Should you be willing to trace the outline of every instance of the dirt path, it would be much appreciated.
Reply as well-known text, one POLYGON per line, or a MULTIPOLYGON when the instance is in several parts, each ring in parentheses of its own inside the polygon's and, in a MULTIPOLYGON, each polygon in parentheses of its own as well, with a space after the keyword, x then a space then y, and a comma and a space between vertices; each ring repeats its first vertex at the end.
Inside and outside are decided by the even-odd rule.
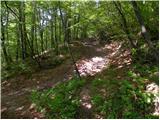
MULTIPOLYGON (((81 91, 80 96, 81 108, 80 106, 79 118, 86 119, 98 119, 102 118, 101 116, 97 115, 93 112, 94 107, 91 102, 91 84, 94 77, 99 73, 103 74, 103 70, 104 71, 112 65, 116 71, 119 71, 119 73, 117 73, 118 79, 123 76, 123 70, 121 69, 125 68, 125 69, 130 66, 132 59, 131 61, 130 51, 127 49, 122 48, 122 43, 113 42, 109 44, 107 44, 104 46, 98 46, 93 48, 95 48, 95 52, 93 49, 92 52, 89 54, 94 55, 89 57, 88 56, 81 59, 77 61, 77 65, 81 76, 86 76, 87 78, 87 82, 81 91), (99 54, 94 54, 97 53, 99 54)), ((113 76, 108 74, 108 76, 113 76)), ((92 45, 94 46, 94 44, 92 45)))
MULTIPOLYGON (((32 75, 20 75, 18 76, 2 82, 2 98, 1 102, 2 106, 1 113, 2 118, 42 118, 45 117, 41 114, 35 111, 32 104, 31 103, 30 96, 31 92, 34 88, 39 90, 47 88, 52 87, 58 83, 69 79, 72 77, 74 69, 71 61, 69 59, 59 66, 55 68, 45 70, 41 70, 31 74, 32 75)), ((79 54, 79 60, 77 60, 77 65, 79 70, 81 74, 81 76, 92 76, 99 72, 100 72, 108 67, 110 63, 115 64, 120 68, 125 64, 125 65, 130 64, 131 60, 132 59, 128 58, 124 61, 123 57, 128 56, 130 53, 127 51, 123 51, 124 55, 120 54, 119 53, 121 45, 122 44, 114 42, 105 46, 100 45, 95 41, 87 41, 87 42, 79 43, 77 44, 79 45, 74 44, 72 45, 72 49, 75 55, 79 54), (117 55, 117 59, 112 59, 116 57, 117 55)), ((84 87, 81 94, 83 99, 82 100, 82 107, 87 106, 89 109, 90 105, 89 91, 87 87, 84 87), (86 99, 85 96, 89 96, 86 99)), ((90 111, 86 109, 85 113, 89 116, 90 116, 90 111)))
POLYGON ((27 118, 44 117, 36 114, 35 112, 32 108, 32 106, 31 101, 29 97, 32 90, 35 89, 39 90, 54 86, 55 85, 60 82, 67 80, 71 75, 73 70, 72 65, 69 61, 66 61, 64 64, 57 67, 53 69, 43 70, 37 72, 32 74, 33 75, 21 75, 16 77, 2 82, 2 118, 27 118))

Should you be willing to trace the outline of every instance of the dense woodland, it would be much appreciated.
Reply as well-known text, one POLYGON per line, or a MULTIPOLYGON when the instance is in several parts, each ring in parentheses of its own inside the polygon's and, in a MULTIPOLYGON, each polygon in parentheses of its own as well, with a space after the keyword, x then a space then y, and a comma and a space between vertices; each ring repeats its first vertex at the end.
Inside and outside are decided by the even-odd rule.
POLYGON ((74 119, 79 118, 104 118, 108 119, 129 118, 158 118, 159 112, 159 103, 158 99, 159 83, 159 73, 158 69, 159 57, 159 2, 157 1, 93 1, 73 1, 2 1, 1 4, 1 86, 2 89, 1 94, 1 118, 70 118, 74 119))

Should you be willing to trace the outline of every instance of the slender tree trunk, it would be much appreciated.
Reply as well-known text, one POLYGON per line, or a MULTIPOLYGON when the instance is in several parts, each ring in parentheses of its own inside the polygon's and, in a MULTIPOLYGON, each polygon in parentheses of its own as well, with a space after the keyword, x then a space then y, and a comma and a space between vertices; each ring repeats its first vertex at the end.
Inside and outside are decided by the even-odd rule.
POLYGON ((70 48, 69 43, 67 43, 67 47, 71 57, 73 63, 77 74, 80 80, 81 80, 81 77, 76 64, 73 54, 70 48))
MULTIPOLYGON (((10 40, 9 39, 8 27, 9 19, 9 11, 7 7, 7 16, 6 29, 6 41, 10 40)), ((8 49, 6 47, 6 49, 8 52, 8 58, 10 62, 12 62, 12 58, 8 49)))
POLYGON ((53 23, 55 23, 53 21, 54 17, 53 12, 52 10, 51 17, 51 22, 50 20, 51 28, 51 48, 55 47, 54 46, 54 37, 53 30, 54 32, 53 27, 54 27, 53 23))
POLYGON ((43 37, 44 31, 43 27, 44 21, 43 16, 41 16, 41 13, 44 13, 44 11, 39 10, 39 19, 40 17, 39 21, 40 23, 39 28, 40 32, 39 30, 40 34, 41 44, 41 52, 45 51, 44 50, 44 42, 43 37))
MULTIPOLYGON (((80 74, 76 65, 76 63, 74 59, 74 57, 69 45, 68 40, 67 43, 67 47, 70 55, 75 68, 77 74, 80 80, 81 78, 80 74)), ((63 28, 64 35, 66 31, 65 27, 66 25, 65 26, 65 21, 64 21, 61 9, 60 5, 60 1, 59 4, 59 9, 62 22, 63 28)), ((65 38, 66 38, 66 37, 65 36, 65 38)), ((64 40, 65 42, 65 39, 64 40)))
POLYGON ((36 54, 40 54, 39 53, 38 47, 39 49, 38 45, 37 32, 37 23, 36 23, 38 20, 37 11, 37 7, 36 9, 37 5, 35 1, 35 5, 34 3, 35 7, 34 7, 35 21, 35 25, 34 23, 35 27, 34 30, 36 31, 34 32, 35 34, 34 33, 35 37, 34 35, 35 41, 35 48, 36 54))
POLYGON ((45 37, 45 48, 47 51, 48 47, 48 38, 47 40, 48 36, 48 28, 47 26, 46 30, 45 34, 46 32, 45 37))
POLYGON ((1 41, 2 43, 1 44, 4 56, 5 60, 8 66, 10 63, 10 62, 8 58, 8 55, 5 44, 5 32, 3 23, 2 18, 1 16, 1 36, 2 34, 1 41))
MULTIPOLYGON (((27 50, 28 44, 27 45, 27 40, 29 40, 27 34, 26 24, 25 13, 24 14, 23 22, 24 36, 24 45, 26 57, 30 55, 29 54, 27 50)), ((31 51, 32 53, 34 52, 32 51, 31 51)))
POLYGON ((35 15, 36 15, 35 10, 35 1, 32 1, 32 8, 34 12, 32 14, 32 20, 31 33, 31 46, 33 50, 34 53, 34 48, 35 34, 35 20, 36 22, 35 15))
POLYGON ((59 20, 59 41, 61 41, 61 29, 62 25, 61 24, 61 20, 59 20))
POLYGON ((21 46, 22 56, 22 60, 25 60, 26 57, 25 44, 24 29, 24 25, 23 27, 24 23, 23 25, 24 20, 23 22, 24 18, 24 3, 22 0, 19 7, 19 26, 21 41, 21 46))
POLYGON ((41 28, 40 32, 41 44, 41 52, 45 51, 44 50, 44 46, 43 33, 43 28, 41 28))
MULTIPOLYGON (((75 41, 76 37, 76 27, 74 26, 73 31, 73 38, 75 41)), ((76 23, 76 16, 74 16, 73 23, 75 25, 76 23)))
POLYGON ((19 54, 20 42, 20 37, 19 28, 19 24, 16 24, 17 32, 16 31, 17 37, 17 44, 16 48, 17 46, 16 51, 16 61, 17 63, 19 58, 19 54))
POLYGON ((155 50, 153 45, 151 41, 151 39, 149 33, 146 28, 144 22, 144 21, 139 8, 136 2, 135 1, 131 1, 135 14, 137 18, 138 22, 141 27, 142 36, 143 36, 149 47, 153 50, 155 51, 153 53, 157 61, 158 61, 159 57, 158 59, 158 54, 156 50, 155 50))
POLYGON ((71 28, 71 8, 72 4, 71 3, 73 2, 70 2, 69 10, 67 14, 67 33, 68 39, 67 37, 67 41, 69 44, 72 39, 71 30, 70 26, 71 28))
POLYGON ((63 28, 62 26, 63 31, 64 35, 63 33, 64 39, 64 47, 65 45, 67 36, 66 27, 66 22, 67 24, 66 19, 64 19, 61 8, 60 4, 60 0, 59 2, 59 6, 57 7, 59 7, 60 15, 62 23, 63 28))
POLYGON ((142 35, 146 41, 149 45, 150 46, 152 46, 152 43, 151 43, 149 34, 146 29, 143 18, 142 18, 139 7, 138 7, 136 2, 135 1, 131 1, 135 14, 139 24, 140 24, 141 28, 142 35))
POLYGON ((67 18, 68 20, 67 16, 64 16, 64 45, 65 47, 68 41, 68 33, 67 29, 68 27, 68 22, 67 18))
POLYGON ((55 35, 54 33, 55 37, 55 45, 56 55, 60 54, 59 53, 58 46, 57 33, 57 9, 55 9, 55 13, 54 20, 55 18, 54 22, 55 24, 54 25, 55 31, 54 29, 55 35))
POLYGON ((125 33, 126 33, 132 47, 136 48, 136 46, 133 41, 131 37, 130 38, 130 33, 127 23, 127 21, 123 13, 121 8, 121 4, 118 2, 114 2, 116 1, 113 2, 116 8, 121 16, 122 21, 123 25, 123 29, 125 33))
MULTIPOLYGON (((79 24, 76 28, 76 39, 80 38, 79 37, 79 24)), ((80 17, 80 15, 78 15, 77 22, 75 23, 79 23, 80 17)))

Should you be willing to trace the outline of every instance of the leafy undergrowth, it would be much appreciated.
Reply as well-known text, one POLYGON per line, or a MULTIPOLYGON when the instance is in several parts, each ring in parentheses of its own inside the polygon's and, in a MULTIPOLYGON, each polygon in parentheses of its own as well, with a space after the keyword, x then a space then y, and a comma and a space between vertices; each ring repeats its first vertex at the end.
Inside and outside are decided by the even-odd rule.
MULTIPOLYGON (((152 115, 154 108, 154 98, 159 94, 153 94, 146 91, 146 83, 149 83, 151 78, 155 79, 157 77, 149 77, 148 74, 149 72, 151 76, 151 74, 159 70, 155 67, 148 69, 146 69, 145 66, 133 65, 132 70, 124 70, 122 73, 126 75, 117 78, 118 72, 117 70, 111 69, 106 70, 103 75, 96 76, 90 83, 91 99, 93 115, 94 118, 108 118, 106 119, 128 118, 132 119, 133 118, 158 118, 158 116, 152 115)), ((80 98, 79 94, 82 88, 87 84, 85 80, 81 80, 74 78, 67 82, 59 84, 54 88, 46 90, 42 92, 34 91, 32 94, 32 100, 36 105, 38 110, 44 113, 47 118, 78 118, 79 111, 80 105, 80 98)))
MULTIPOLYGON (((135 67, 136 68, 132 70, 134 71, 126 71, 126 76, 128 76, 124 79, 119 80, 115 80, 115 77, 111 78, 112 77, 104 79, 105 77, 101 78, 103 79, 98 78, 92 81, 92 88, 93 94, 92 99, 92 103, 94 107, 94 114, 100 118, 105 118, 109 119, 122 118, 130 119, 135 118, 133 119, 150 118, 158 118, 158 116, 150 114, 154 112, 155 105, 154 107, 154 98, 158 96, 158 92, 157 94, 153 94, 148 92, 146 92, 146 83, 148 83, 152 81, 153 80, 149 81, 149 78, 147 73, 152 73, 159 70, 155 67, 148 69, 144 68, 146 67, 139 66, 139 68, 135 67), (134 72, 135 69, 137 73, 134 72)), ((116 74, 112 71, 111 72, 113 75, 116 74)), ((154 78, 153 81, 157 77, 152 77, 154 78)))
POLYGON ((67 57, 61 54, 55 57, 52 56, 52 53, 50 53, 49 55, 48 53, 48 56, 46 56, 42 59, 43 58, 39 58, 40 64, 41 64, 41 68, 38 67, 36 62, 32 60, 28 59, 27 61, 26 59, 26 63, 23 62, 13 63, 7 66, 3 67, 1 68, 3 68, 2 71, 2 80, 5 79, 10 78, 16 76, 20 74, 31 74, 38 69, 43 69, 48 68, 46 69, 50 68, 54 68, 63 63, 68 57, 67 55, 67 57))
POLYGON ((61 118, 65 119, 70 118, 76 118, 76 117, 78 110, 79 105, 80 107, 79 95, 78 97, 78 92, 82 86, 84 86, 85 81, 84 80, 80 80, 76 78, 74 78, 68 82, 62 83, 57 86, 54 88, 49 89, 42 92, 34 91, 32 93, 32 99, 33 103, 35 103, 37 107, 37 110, 43 112, 47 118, 61 118))
POLYGON ((18 74, 26 74, 24 73, 30 74, 32 71, 31 67, 27 64, 25 64, 21 62, 20 62, 17 64, 13 63, 8 66, 4 68, 3 66, 2 69, 2 77, 1 78, 2 80, 5 79, 16 76, 18 74))

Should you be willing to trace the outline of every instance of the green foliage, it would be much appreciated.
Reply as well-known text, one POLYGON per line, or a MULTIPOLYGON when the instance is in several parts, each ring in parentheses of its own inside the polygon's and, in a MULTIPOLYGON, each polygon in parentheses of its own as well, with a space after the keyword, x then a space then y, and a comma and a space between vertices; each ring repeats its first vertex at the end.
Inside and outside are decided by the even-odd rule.
POLYGON ((68 82, 64 83, 62 83, 58 85, 54 88, 49 89, 42 92, 34 91, 33 91, 31 96, 32 102, 36 104, 38 110, 42 111, 46 111, 43 113, 50 118, 60 118, 64 119, 71 118, 76 118, 77 111, 79 106, 79 97, 77 96, 78 92, 79 89, 83 86, 85 82, 84 80, 80 80, 76 78, 74 78, 68 82))
POLYGON ((135 70, 141 74, 148 74, 156 72, 158 72, 158 66, 153 66, 143 65, 143 66, 137 63, 138 64, 134 64, 134 66, 133 66, 135 70))
MULTIPOLYGON (((37 1, 33 2, 29 1, 28 2, 24 1, 24 10, 19 9, 22 2, 18 1, 13 3, 8 1, 7 3, 8 7, 15 11, 15 15, 7 8, 5 2, 2 2, 2 18, 4 29, 5 38, 4 45, 6 48, 7 53, 15 62, 15 59, 22 59, 22 52, 27 53, 27 57, 32 56, 32 50, 36 54, 42 52, 51 48, 54 48, 60 52, 61 52, 61 46, 67 41, 65 41, 67 37, 72 36, 68 42, 80 39, 84 37, 94 37, 99 34, 100 38, 106 40, 112 35, 118 36, 119 41, 123 41, 125 36, 124 32, 122 28, 123 27, 121 18, 114 6, 113 2, 101 1, 66 1, 62 2, 56 1, 50 1, 46 5, 46 2, 42 1, 37 1), (24 44, 26 51, 22 50, 21 32, 26 32, 29 40, 24 44), (21 17, 21 11, 25 16, 25 20, 21 21, 17 19, 16 15, 21 17), (66 25, 62 25, 62 19, 67 23, 69 22, 68 30, 63 31, 66 25), (25 24, 26 31, 19 29, 19 22, 25 24), (61 16, 59 12, 55 11, 61 9, 63 16, 61 16), (53 15, 56 15, 57 19, 54 19, 53 15), (33 42, 33 49, 34 50, 30 49, 33 42), (67 36, 63 34, 67 32, 67 36), (124 36, 122 38, 119 36, 124 36)), ((140 31, 139 26, 134 13, 133 8, 129 2, 120 2, 122 8, 122 12, 127 21, 129 30, 132 38, 137 40, 138 48, 142 49, 141 55, 139 53, 136 49, 132 50, 134 60, 148 61, 150 60, 154 61, 154 58, 147 56, 152 56, 152 51, 147 49, 149 48, 142 39, 137 38, 137 33, 140 31), (139 58, 144 58, 142 59, 137 59, 138 56, 140 56, 139 58), (134 27, 136 29, 131 29, 134 27)), ((153 38, 153 44, 158 51, 158 14, 158 2, 153 2, 147 2, 143 4, 139 1, 138 5, 140 9, 146 25, 151 33, 151 38, 153 38), (152 37, 157 36, 154 38, 152 37)), ((62 53, 67 54, 67 48, 62 48, 62 53)), ((6 60, 2 56, 2 62, 7 63, 6 60)), ((59 64, 59 61, 55 61, 55 64, 59 64)), ((128 42, 128 39, 125 40, 128 42)))
POLYGON ((98 78, 92 81, 92 86, 99 86, 104 84, 104 81, 102 79, 98 78))
POLYGON ((149 81, 153 81, 157 83, 158 85, 159 81, 159 74, 158 76, 159 71, 158 66, 154 66, 144 65, 143 66, 137 63, 138 64, 134 64, 133 68, 135 69, 133 70, 141 76, 149 79, 151 80, 149 81))
MULTIPOLYGON (((131 71, 129 71, 128 74, 135 81, 123 80, 119 83, 119 88, 117 89, 116 90, 113 85, 112 89, 114 89, 114 91, 109 91, 107 92, 108 94, 106 98, 99 93, 93 96, 92 97, 92 103, 95 107, 95 112, 103 116, 108 119, 115 119, 122 118, 126 119, 139 118, 148 118, 148 117, 144 115, 149 115, 153 108, 153 100, 154 96, 152 94, 144 92, 144 82, 138 82, 144 78, 142 78, 138 76, 136 76, 136 74, 131 71), (111 92, 113 93, 110 93, 111 92)), ((105 90, 109 90, 108 88, 105 90)), ((106 80, 101 80, 104 81, 106 80)), ((109 84, 108 87, 110 86, 109 84)))
POLYGON ((135 55, 137 53, 137 49, 133 48, 131 50, 132 55, 135 55))
POLYGON ((159 119, 159 116, 155 115, 145 115, 145 119, 159 119))
POLYGON ((96 95, 92 97, 92 104, 96 105, 94 106, 99 106, 103 101, 103 97, 99 95, 96 95))
POLYGON ((152 66, 152 65, 156 65, 158 64, 155 57, 154 53, 157 49, 158 52, 158 48, 156 47, 158 44, 153 42, 155 50, 154 48, 154 50, 148 47, 148 46, 144 41, 140 40, 140 42, 138 44, 138 48, 134 49, 136 48, 133 48, 131 49, 132 59, 134 63, 148 64, 152 66))

